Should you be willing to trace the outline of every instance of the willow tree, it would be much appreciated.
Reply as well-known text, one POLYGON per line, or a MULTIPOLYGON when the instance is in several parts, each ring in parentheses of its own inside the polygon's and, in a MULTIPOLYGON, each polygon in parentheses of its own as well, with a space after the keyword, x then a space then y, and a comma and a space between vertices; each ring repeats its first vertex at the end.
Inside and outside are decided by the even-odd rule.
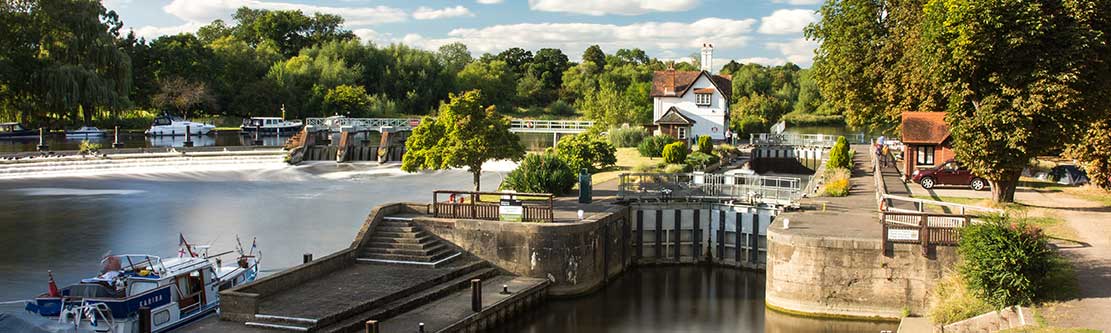
POLYGON ((1021 171, 1032 158, 1055 151, 1081 138, 1092 122, 1107 115, 1111 78, 1107 61, 1111 55, 1107 42, 1110 14, 1107 0, 932 0, 926 5, 923 26, 923 54, 928 55, 924 63, 948 100, 946 121, 950 124, 953 146, 957 157, 973 171, 991 182, 993 199, 997 202, 1012 202, 1021 171))
POLYGON ((122 24, 115 12, 106 10, 97 0, 38 0, 5 2, 5 6, 20 6, 13 14, 24 17, 29 25, 16 32, 29 35, 21 37, 31 42, 15 52, 26 52, 16 66, 16 81, 25 82, 12 86, 30 98, 35 115, 42 118, 50 116, 42 111, 89 122, 99 109, 119 110, 129 104, 128 95, 131 83, 131 64, 129 58, 120 46, 119 33, 122 24))
POLYGON ((474 190, 479 192, 482 164, 487 161, 503 159, 520 160, 526 154, 517 136, 509 131, 509 119, 496 113, 493 106, 483 108, 481 94, 478 90, 469 90, 460 95, 450 94, 449 102, 441 105, 435 117, 425 116, 406 141, 406 152, 403 157, 401 169, 410 172, 466 167, 473 177, 474 190))

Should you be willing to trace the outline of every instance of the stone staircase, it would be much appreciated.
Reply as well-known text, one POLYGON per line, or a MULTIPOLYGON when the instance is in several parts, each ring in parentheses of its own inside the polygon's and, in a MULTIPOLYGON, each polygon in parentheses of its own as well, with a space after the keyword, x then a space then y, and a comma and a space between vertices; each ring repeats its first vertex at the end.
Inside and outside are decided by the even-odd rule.
POLYGON ((357 260, 361 262, 372 262, 392 264, 419 265, 423 266, 438 267, 448 263, 462 253, 413 224, 410 219, 399 217, 384 217, 380 224, 376 227, 368 242, 359 250, 357 260))

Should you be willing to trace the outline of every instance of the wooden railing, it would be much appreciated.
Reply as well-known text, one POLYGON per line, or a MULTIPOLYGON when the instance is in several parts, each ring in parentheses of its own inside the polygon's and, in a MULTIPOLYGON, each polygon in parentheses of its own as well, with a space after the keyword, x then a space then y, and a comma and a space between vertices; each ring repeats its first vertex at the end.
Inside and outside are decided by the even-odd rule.
POLYGON ((520 201, 522 208, 522 222, 554 222, 553 203, 554 196, 550 194, 530 193, 484 192, 437 190, 433 194, 432 216, 442 218, 461 218, 487 220, 502 220, 499 200, 503 198, 520 201))

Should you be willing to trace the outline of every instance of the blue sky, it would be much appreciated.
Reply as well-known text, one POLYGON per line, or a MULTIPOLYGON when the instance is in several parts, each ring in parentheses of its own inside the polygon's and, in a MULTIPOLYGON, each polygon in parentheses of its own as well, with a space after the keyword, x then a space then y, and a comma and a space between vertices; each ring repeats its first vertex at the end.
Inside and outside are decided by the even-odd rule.
POLYGON ((230 17, 236 8, 243 6, 271 9, 299 9, 305 12, 325 12, 345 16, 346 26, 362 38, 379 44, 400 43, 432 50, 443 44, 458 41, 465 43, 476 57, 486 52, 495 53, 510 47, 520 47, 531 50, 547 47, 561 48, 573 61, 578 61, 584 49, 591 44, 599 44, 608 54, 622 48, 642 48, 651 56, 663 59, 681 59, 697 52, 702 42, 714 43, 715 68, 733 60, 774 65, 790 61, 805 67, 810 66, 815 43, 804 39, 801 28, 817 19, 816 11, 822 0, 473 0, 451 1, 416 0, 338 0, 316 1, 288 0, 104 0, 105 6, 118 12, 127 27, 150 39, 160 35, 191 32, 217 18, 230 22, 230 17))

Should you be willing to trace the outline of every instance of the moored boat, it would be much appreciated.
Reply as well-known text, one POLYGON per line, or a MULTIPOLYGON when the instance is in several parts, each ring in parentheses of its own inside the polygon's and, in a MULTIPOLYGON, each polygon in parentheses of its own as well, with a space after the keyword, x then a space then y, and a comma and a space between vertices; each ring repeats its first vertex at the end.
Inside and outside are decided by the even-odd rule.
POLYGON ((8 122, 4 123, 0 123, 0 139, 21 139, 38 137, 38 132, 33 129, 28 128, 19 123, 13 122, 8 122))
POLYGON ((150 128, 144 132, 147 135, 162 136, 182 136, 186 135, 186 131, 193 135, 204 135, 215 129, 215 125, 196 122, 188 121, 176 116, 163 115, 155 118, 150 128))
POLYGON ((78 283, 58 289, 51 274, 48 292, 27 303, 26 311, 51 319, 71 329, 105 332, 137 332, 141 323, 149 320, 151 332, 163 332, 184 326, 217 311, 220 303, 218 291, 253 281, 259 272, 259 259, 253 243, 249 254, 238 247, 239 256, 232 265, 221 266, 219 257, 234 251, 209 256, 206 246, 191 247, 181 236, 182 247, 177 258, 165 258, 143 254, 117 255, 105 256, 101 262, 102 268, 96 276, 82 280, 78 283), (149 317, 140 318, 145 309, 149 309, 149 317))
POLYGON ((252 134, 256 132, 268 134, 271 133, 294 133, 303 127, 303 122, 300 120, 287 120, 277 117, 252 117, 244 119, 240 128, 242 133, 252 134))
POLYGON ((74 130, 69 130, 65 131, 66 139, 79 139, 98 138, 102 137, 107 133, 103 130, 101 130, 96 127, 86 126, 82 126, 81 128, 74 130))

